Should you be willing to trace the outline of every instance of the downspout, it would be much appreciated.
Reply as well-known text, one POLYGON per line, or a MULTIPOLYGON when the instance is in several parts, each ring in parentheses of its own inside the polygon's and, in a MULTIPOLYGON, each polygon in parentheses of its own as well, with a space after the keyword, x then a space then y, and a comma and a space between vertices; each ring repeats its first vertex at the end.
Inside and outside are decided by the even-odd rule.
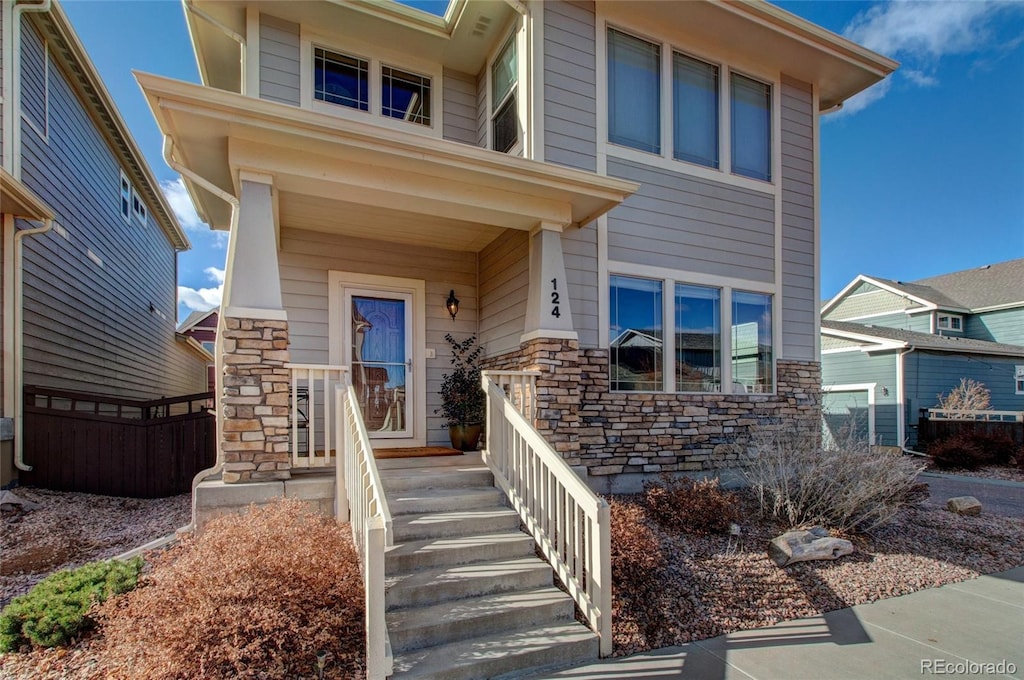
MULTIPOLYGON (((216 376, 215 397, 217 432, 217 459, 215 465, 199 472, 194 477, 192 483, 192 516, 189 524, 178 529, 175 533, 182 532, 189 533, 196 529, 196 491, 199 484, 206 478, 220 473, 224 463, 220 443, 222 439, 222 419, 220 415, 222 411, 221 403, 223 391, 223 332, 225 328, 224 314, 219 314, 215 354, 215 372, 216 376)), ((168 166, 197 185, 231 205, 233 216, 237 216, 240 205, 237 198, 173 159, 173 142, 165 135, 163 145, 163 157, 168 166)))
POLYGON ((898 410, 897 416, 897 437, 900 448, 905 453, 917 456, 926 456, 926 454, 910 449, 906 446, 906 427, 905 394, 904 383, 905 377, 904 360, 907 355, 915 351, 916 347, 912 345, 905 350, 900 352, 897 358, 896 373, 896 382, 898 410))
POLYGON ((22 294, 23 282, 23 241, 25 237, 46 233, 52 229, 54 219, 44 219, 42 227, 15 231, 14 240, 14 301, 14 355, 13 359, 14 369, 14 426, 15 430, 14 463, 17 469, 23 471, 30 471, 34 468, 24 463, 23 430, 24 393, 23 376, 23 349, 24 345, 23 330, 24 299, 22 294))
POLYGON ((240 51, 239 60, 241 70, 240 77, 241 88, 244 93, 246 80, 246 38, 206 12, 194 6, 193 0, 183 0, 183 4, 186 12, 193 14, 205 21, 219 30, 231 39, 239 43, 239 47, 240 51))
MULTIPOLYGON (((47 13, 51 8, 51 0, 43 0, 39 3, 30 5, 15 3, 12 12, 10 43, 11 48, 9 78, 4 78, 2 97, 4 108, 3 141, 4 168, 17 179, 21 179, 20 165, 21 103, 20 81, 21 73, 21 15, 28 12, 47 13)), ((4 40, 4 48, 8 44, 4 40)))

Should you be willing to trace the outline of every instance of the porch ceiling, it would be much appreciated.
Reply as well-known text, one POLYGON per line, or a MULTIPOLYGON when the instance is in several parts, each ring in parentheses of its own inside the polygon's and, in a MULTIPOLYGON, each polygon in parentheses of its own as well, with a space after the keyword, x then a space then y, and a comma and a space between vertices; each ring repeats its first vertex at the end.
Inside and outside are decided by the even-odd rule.
MULTIPOLYGON (((604 214, 637 189, 634 183, 521 158, 388 127, 356 121, 155 76, 136 74, 162 131, 172 141, 175 160, 232 195, 239 196, 239 171, 249 171, 273 175, 283 224, 332 231, 373 230, 373 237, 477 249, 504 228, 530 229, 542 222, 582 226, 604 214)), ((231 220, 230 207, 221 199, 185 179, 202 217, 215 229, 229 229, 231 220)))

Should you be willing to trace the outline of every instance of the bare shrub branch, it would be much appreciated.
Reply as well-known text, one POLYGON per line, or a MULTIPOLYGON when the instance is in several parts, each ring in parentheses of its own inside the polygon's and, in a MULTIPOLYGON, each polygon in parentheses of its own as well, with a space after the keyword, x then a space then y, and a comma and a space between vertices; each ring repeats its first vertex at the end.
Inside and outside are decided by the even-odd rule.
POLYGON ((982 411, 991 409, 991 392, 983 383, 967 378, 961 378, 959 385, 955 387, 947 394, 937 394, 938 408, 945 410, 976 411, 982 411))

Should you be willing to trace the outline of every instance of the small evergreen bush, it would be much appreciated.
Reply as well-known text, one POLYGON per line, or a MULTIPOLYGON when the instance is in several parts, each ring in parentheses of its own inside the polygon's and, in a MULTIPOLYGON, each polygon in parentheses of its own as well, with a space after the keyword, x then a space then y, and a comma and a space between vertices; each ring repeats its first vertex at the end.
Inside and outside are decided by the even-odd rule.
POLYGON ((111 596, 127 592, 136 586, 144 562, 140 557, 127 562, 113 560, 88 564, 73 570, 62 570, 47 577, 26 594, 16 598, 0 613, 0 652, 16 651, 30 643, 42 647, 67 646, 75 637, 95 626, 95 621, 88 614, 94 603, 101 603, 111 596))
POLYGON ((654 520, 666 528, 701 535, 727 532, 731 524, 739 519, 738 503, 735 495, 722 489, 717 478, 712 478, 696 481, 686 476, 674 477, 666 474, 661 476, 661 481, 645 483, 646 502, 649 514, 654 520))

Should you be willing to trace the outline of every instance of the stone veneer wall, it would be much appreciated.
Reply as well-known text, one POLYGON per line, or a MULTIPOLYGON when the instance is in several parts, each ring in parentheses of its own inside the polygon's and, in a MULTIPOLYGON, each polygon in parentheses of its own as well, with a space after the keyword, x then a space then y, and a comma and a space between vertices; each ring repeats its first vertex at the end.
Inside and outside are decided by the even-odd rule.
POLYGON ((224 319, 223 348, 222 450, 224 463, 222 477, 225 483, 290 479, 288 398, 291 372, 283 366, 289 361, 287 321, 228 317, 224 319))
POLYGON ((577 341, 537 339, 521 345, 519 351, 487 359, 486 368, 510 370, 540 370, 543 374, 538 380, 538 414, 535 425, 570 465, 585 465, 591 477, 630 473, 693 472, 725 467, 738 458, 737 446, 746 442, 752 426, 797 428, 815 431, 820 425, 820 366, 817 362, 777 361, 777 394, 689 394, 609 392, 609 352, 604 349, 580 349, 577 341))

